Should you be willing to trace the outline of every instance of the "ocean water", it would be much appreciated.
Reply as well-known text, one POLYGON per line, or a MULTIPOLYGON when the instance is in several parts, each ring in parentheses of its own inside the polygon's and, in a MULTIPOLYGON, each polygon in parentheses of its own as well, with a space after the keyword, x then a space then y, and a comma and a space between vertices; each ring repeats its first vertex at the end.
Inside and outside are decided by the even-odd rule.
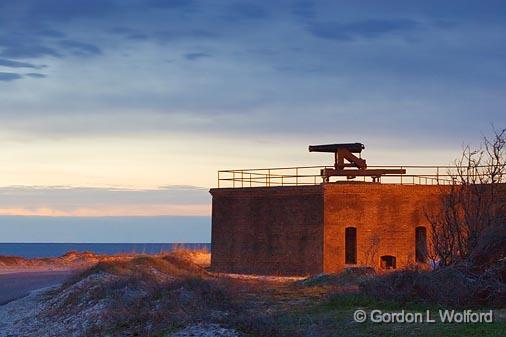
POLYGON ((210 250, 210 243, 0 243, 0 256, 19 256, 27 258, 44 257, 58 257, 70 251, 74 251, 83 252, 87 251, 99 254, 137 253, 154 254, 164 252, 168 252, 176 248, 183 248, 195 250, 198 249, 206 249, 210 250))

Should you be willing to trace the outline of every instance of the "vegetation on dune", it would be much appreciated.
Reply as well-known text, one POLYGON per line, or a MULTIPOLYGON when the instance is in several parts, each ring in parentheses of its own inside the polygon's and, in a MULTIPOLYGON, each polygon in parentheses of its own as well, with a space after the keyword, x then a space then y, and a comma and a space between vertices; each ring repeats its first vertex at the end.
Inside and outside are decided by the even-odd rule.
POLYGON ((482 273, 471 273, 466 266, 453 266, 431 271, 415 269, 408 269, 374 277, 361 284, 361 291, 368 296, 378 299, 395 301, 401 305, 416 303, 444 306, 450 308, 462 308, 467 309, 484 307, 491 308, 503 308, 506 303, 506 260, 482 273))
POLYGON ((50 304, 39 316, 45 320, 64 318, 69 321, 75 321, 75 325, 85 325, 85 335, 92 336, 159 336, 164 333, 201 321, 212 322, 219 322, 232 305, 226 292, 220 282, 203 269, 188 259, 188 253, 182 251, 158 256, 141 256, 128 260, 101 262, 70 279, 58 289, 52 292, 48 299, 50 304))
POLYGON ((361 290, 360 283, 374 281, 378 276, 370 275, 366 277, 345 272, 337 275, 325 275, 309 278, 308 282, 302 281, 287 287, 275 289, 270 295, 264 295, 264 301, 270 304, 270 310, 252 310, 257 314, 244 313, 234 319, 233 324, 241 330, 253 336, 320 336, 324 337, 337 336, 459 336, 467 336, 498 337, 503 335, 506 324, 504 307, 495 310, 495 322, 491 324, 484 323, 472 324, 428 323, 413 324, 399 323, 384 324, 370 322, 360 323, 354 321, 353 315, 355 310, 362 309, 368 312, 376 309, 385 312, 397 312, 401 310, 424 313, 429 309, 437 320, 438 310, 447 307, 431 303, 407 300, 387 296, 378 298, 361 290))
POLYGON ((23 269, 29 270, 35 268, 40 270, 69 269, 80 269, 88 267, 104 261, 115 261, 123 259, 131 259, 136 255, 130 254, 106 255, 102 255, 91 252, 83 252, 71 251, 59 257, 51 258, 27 258, 15 256, 0 256, 0 268, 23 269))
POLYGON ((27 260, 21 257, 9 256, 0 256, 0 266, 16 266, 25 263, 27 260))
POLYGON ((440 296, 432 287, 422 291, 424 284, 440 287, 438 291, 452 297, 451 288, 456 281, 441 274, 447 285, 435 280, 426 281, 430 273, 414 270, 378 275, 368 269, 348 270, 340 274, 318 275, 300 281, 246 277, 229 277, 223 274, 216 275, 193 263, 189 253, 180 251, 158 256, 139 256, 126 260, 114 260, 101 262, 77 275, 58 288, 46 294, 34 316, 26 317, 22 324, 15 326, 15 333, 38 337, 56 335, 72 337, 93 336, 151 336, 155 337, 200 335, 207 336, 292 336, 384 336, 405 335, 407 330, 413 336, 452 336, 463 335, 500 336, 506 326, 504 310, 498 310, 497 322, 490 324, 394 324, 356 323, 352 318, 355 309, 395 311, 403 309, 414 311, 437 310, 441 305, 416 294, 429 292, 433 296, 440 296))

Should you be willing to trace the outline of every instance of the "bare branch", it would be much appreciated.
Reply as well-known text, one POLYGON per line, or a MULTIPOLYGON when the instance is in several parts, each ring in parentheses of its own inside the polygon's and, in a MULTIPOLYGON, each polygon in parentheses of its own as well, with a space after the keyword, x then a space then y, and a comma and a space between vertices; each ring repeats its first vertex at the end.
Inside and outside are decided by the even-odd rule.
POLYGON ((477 245, 484 231, 488 228, 503 220, 506 208, 504 200, 499 197, 497 191, 500 184, 505 182, 506 174, 506 129, 498 130, 494 128, 492 138, 483 137, 483 146, 475 150, 469 146, 465 146, 460 157, 454 161, 455 167, 448 172, 454 184, 449 189, 445 191, 442 196, 439 210, 426 215, 432 230, 431 244, 432 254, 431 258, 438 261, 441 266, 446 266, 467 260, 477 245))

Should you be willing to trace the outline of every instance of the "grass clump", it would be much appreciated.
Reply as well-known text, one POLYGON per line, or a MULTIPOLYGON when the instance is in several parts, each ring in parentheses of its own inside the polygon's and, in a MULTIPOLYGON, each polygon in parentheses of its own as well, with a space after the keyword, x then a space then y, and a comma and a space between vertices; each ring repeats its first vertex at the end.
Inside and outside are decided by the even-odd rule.
POLYGON ((131 259, 101 262, 75 276, 51 294, 48 307, 40 314, 47 319, 63 319, 73 326, 84 326, 85 336, 161 336, 167 332, 201 321, 212 322, 221 322, 233 306, 230 297, 221 281, 215 278, 202 268, 178 253, 172 253, 159 256, 139 256, 131 259))
POLYGON ((412 303, 418 303, 460 308, 495 307, 504 307, 506 300, 506 272, 505 264, 502 268, 492 269, 484 273, 475 274, 464 266, 454 266, 432 271, 428 271, 416 269, 408 269, 390 273, 367 280, 361 284, 361 291, 370 297, 394 301, 401 304, 412 303))

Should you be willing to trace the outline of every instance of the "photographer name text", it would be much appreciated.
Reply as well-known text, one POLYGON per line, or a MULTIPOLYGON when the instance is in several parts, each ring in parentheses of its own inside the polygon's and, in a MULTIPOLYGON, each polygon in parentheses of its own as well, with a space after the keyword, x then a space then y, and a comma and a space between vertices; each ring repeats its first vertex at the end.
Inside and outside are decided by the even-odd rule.
POLYGON ((359 309, 354 312, 354 321, 361 323, 365 322, 380 323, 434 323, 438 322, 447 323, 493 323, 493 310, 481 311, 465 310, 461 311, 455 310, 438 310, 437 313, 427 310, 424 312, 414 312, 403 310, 395 312, 375 309, 368 312, 364 310, 359 309))

